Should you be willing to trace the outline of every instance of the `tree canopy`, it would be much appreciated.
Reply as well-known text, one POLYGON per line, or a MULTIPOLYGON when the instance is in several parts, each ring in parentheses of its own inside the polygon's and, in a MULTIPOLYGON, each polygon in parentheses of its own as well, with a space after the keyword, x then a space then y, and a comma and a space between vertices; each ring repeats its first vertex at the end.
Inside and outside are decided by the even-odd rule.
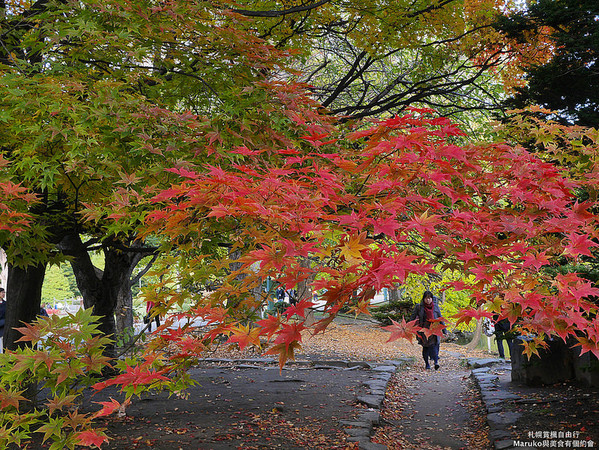
POLYGON ((280 48, 293 48, 303 52, 301 62, 295 66, 303 72, 299 78, 310 85, 311 92, 320 103, 334 114, 346 118, 360 118, 400 112, 410 106, 434 107, 446 116, 457 114, 463 121, 465 115, 459 113, 478 111, 484 113, 498 108, 502 95, 501 78, 507 71, 506 63, 512 59, 513 53, 503 45, 498 45, 497 34, 490 26, 496 14, 500 13, 503 3, 491 0, 477 1, 381 1, 361 1, 243 2, 235 10, 242 14, 261 18, 254 25, 262 37, 280 48))
MULTIPOLYGON (((442 30, 451 23, 453 2, 441 2, 434 9, 416 5, 394 25, 407 34, 392 35, 388 43, 369 40, 393 21, 371 3, 320 2, 283 5, 301 15, 265 15, 280 22, 268 27, 247 18, 255 11, 282 11, 265 2, 246 9, 229 3, 169 1, 159 3, 105 1, 38 3, 26 9, 8 8, 2 22, 4 46, 0 88, 2 190, 8 194, 0 205, 6 221, 1 243, 10 245, 13 259, 36 265, 53 255, 65 225, 112 243, 130 235, 157 237, 167 257, 155 271, 160 282, 144 293, 161 314, 177 309, 136 357, 115 361, 117 373, 100 382, 96 379, 109 362, 98 352, 109 340, 90 337, 97 333, 90 311, 73 318, 84 323, 76 340, 44 357, 31 348, 9 354, 8 361, 19 369, 1 378, 13 384, 0 390, 2 407, 11 410, 0 438, 18 444, 31 429, 15 435, 23 385, 42 379, 52 386, 50 409, 26 417, 33 422, 56 424, 81 392, 71 393, 79 380, 99 391, 108 386, 120 387, 129 399, 147 389, 167 387, 178 393, 187 381, 184 371, 220 337, 243 348, 251 344, 279 357, 281 367, 301 345, 304 334, 322 332, 342 308, 365 312, 376 291, 403 282, 408 274, 433 274, 438 268, 464 271, 470 281, 450 281, 451 289, 469 292, 472 303, 455 316, 458 323, 496 314, 518 323, 529 355, 537 352, 548 336, 574 339, 583 350, 599 355, 599 325, 595 320, 597 287, 574 273, 552 276, 541 270, 564 258, 577 262, 597 247, 596 198, 579 201, 573 192, 593 186, 597 168, 589 164, 585 177, 573 177, 559 167, 509 142, 474 143, 453 121, 428 108, 414 108, 376 120, 346 123, 332 114, 334 102, 315 101, 319 88, 301 82, 297 54, 285 44, 322 31, 326 9, 346 5, 375 14, 340 26, 356 25, 355 31, 336 34, 364 53, 363 62, 380 50, 408 44, 411 35, 421 38, 409 55, 423 55, 427 42, 455 44, 442 30), (262 286, 269 279, 290 288, 305 282, 325 301, 325 316, 312 325, 303 320, 312 301, 307 295, 281 314, 263 315, 269 296, 262 286), (203 319, 201 328, 191 320, 181 328, 168 328, 174 319, 203 319), (72 364, 68 355, 87 354, 72 364), (314 21, 321 25, 295 30, 314 21)), ((99 412, 72 420, 69 438, 49 425, 42 430, 62 445, 100 445, 106 437, 89 429, 94 418, 114 412, 120 405, 115 401, 103 404, 99 412)), ((54 329, 68 333, 69 320, 21 326, 22 342, 38 343, 54 329)), ((412 338, 419 327, 404 322, 391 325, 391 338, 412 338)), ((580 145, 596 149, 598 134, 588 132, 580 145)), ((306 44, 302 58, 325 57, 306 44)), ((479 15, 465 3, 464 17, 479 15)), ((337 11, 331 20, 352 18, 337 11)), ((442 333, 441 325, 426 332, 442 333)), ((459 39, 472 36, 463 29, 459 39)), ((465 64, 481 55, 475 52, 465 64)))

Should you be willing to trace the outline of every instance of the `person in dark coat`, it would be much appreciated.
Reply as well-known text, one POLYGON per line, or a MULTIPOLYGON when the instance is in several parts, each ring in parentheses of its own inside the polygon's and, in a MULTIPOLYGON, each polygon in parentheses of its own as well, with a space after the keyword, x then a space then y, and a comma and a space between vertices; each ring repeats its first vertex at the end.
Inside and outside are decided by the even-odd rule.
POLYGON ((4 289, 5 288, 0 288, 0 342, 1 340, 0 351, 3 347, 3 335, 5 323, 5 318, 6 306, 5 297, 6 293, 4 289))
POLYGON ((506 318, 498 320, 499 316, 495 314, 494 318, 495 322, 495 337, 500 358, 505 359, 505 353, 503 343, 505 339, 511 358, 512 346, 512 339, 510 331, 511 327, 510 321, 506 318))
POLYGON ((285 300, 285 290, 283 287, 279 287, 276 291, 276 295, 277 301, 282 302, 285 300))
MULTIPOLYGON (((442 318, 441 312, 433 294, 429 291, 425 291, 422 298, 421 302, 415 306, 411 316, 411 320, 417 319, 419 327, 430 328, 432 320, 442 318)), ((432 335, 427 338, 423 332, 419 332, 417 336, 418 343, 422 346, 422 354, 425 364, 425 369, 431 369, 429 359, 433 360, 435 371, 440 367, 438 362, 440 345, 440 338, 436 335, 432 335)), ((444 329, 444 334, 447 332, 444 329)))

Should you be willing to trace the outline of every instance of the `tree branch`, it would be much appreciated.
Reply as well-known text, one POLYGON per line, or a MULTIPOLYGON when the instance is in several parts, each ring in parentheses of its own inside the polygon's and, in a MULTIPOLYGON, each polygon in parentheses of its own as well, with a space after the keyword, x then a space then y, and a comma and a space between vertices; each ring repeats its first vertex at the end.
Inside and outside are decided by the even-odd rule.
POLYGON ((251 17, 265 17, 272 18, 284 16, 291 14, 308 11, 319 7, 325 4, 330 2, 332 0, 321 0, 321 1, 314 3, 277 11, 276 10, 262 11, 257 11, 236 9, 232 9, 233 12, 246 16, 251 17))

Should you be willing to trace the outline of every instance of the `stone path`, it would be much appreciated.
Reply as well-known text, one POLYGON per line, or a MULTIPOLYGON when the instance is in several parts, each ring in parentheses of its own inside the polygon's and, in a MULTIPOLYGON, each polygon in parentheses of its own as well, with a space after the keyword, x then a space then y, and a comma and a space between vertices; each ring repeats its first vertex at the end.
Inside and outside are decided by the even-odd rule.
POLYGON ((505 406, 507 401, 519 399, 520 397, 512 392, 509 386, 511 368, 510 364, 500 359, 487 358, 489 359, 472 358, 467 360, 468 367, 472 367, 472 376, 476 379, 481 391, 487 412, 487 418, 490 429, 489 437, 495 449, 499 450, 504 449, 513 448, 513 440, 509 430, 517 421, 520 417, 520 413, 508 411, 505 406))
MULTIPOLYGON (((386 446, 370 442, 373 429, 380 422, 380 411, 389 379, 406 362, 402 359, 377 363, 328 360, 297 361, 289 364, 280 372, 277 363, 271 357, 241 360, 223 359, 207 359, 189 373, 199 384, 187 390, 188 399, 169 397, 164 393, 146 396, 127 408, 127 417, 120 420, 111 419, 105 423, 112 440, 107 449, 138 449, 168 450, 180 448, 204 450, 224 450, 236 448, 283 448, 287 450, 298 450, 328 448, 346 448, 346 442, 362 450, 385 450, 386 446), (326 446, 319 445, 318 441, 328 442, 326 446)), ((118 397, 116 392, 102 394, 118 397)), ((98 397, 94 401, 105 400, 98 397)))
MULTIPOLYGON (((471 421, 471 412, 468 407, 468 399, 472 385, 470 378, 470 371, 462 363, 462 355, 442 351, 439 370, 424 370, 422 361, 416 361, 407 369, 398 373, 396 380, 399 392, 395 393, 388 392, 387 406, 382 417, 391 430, 383 430, 383 434, 387 431, 402 442, 389 443, 389 449, 473 449, 469 440, 472 434, 470 427, 471 421), (394 414, 394 409, 398 410, 400 414, 394 414)), ((380 433, 374 438, 380 443, 380 433)))

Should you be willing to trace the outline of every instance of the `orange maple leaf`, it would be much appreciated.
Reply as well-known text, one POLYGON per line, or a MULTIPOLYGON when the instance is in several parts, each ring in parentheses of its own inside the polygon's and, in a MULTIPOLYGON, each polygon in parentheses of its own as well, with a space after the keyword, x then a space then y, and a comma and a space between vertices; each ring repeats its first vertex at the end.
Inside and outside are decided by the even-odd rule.
POLYGON ((254 345, 260 348, 261 346, 259 336, 260 338, 260 331, 261 331, 259 327, 251 327, 248 325, 239 325, 231 328, 232 334, 226 343, 237 343, 242 352, 246 346, 250 344, 254 345))
POLYGON ((20 332, 23 335, 15 342, 31 342, 34 344, 40 341, 43 335, 38 324, 31 324, 27 323, 24 327, 15 328, 15 330, 20 332))
POLYGON ((366 231, 357 235, 352 235, 342 244, 340 248, 342 256, 351 264, 355 264, 364 261, 364 258, 361 251, 365 251, 372 242, 373 241, 366 238, 366 231))
POLYGON ((296 341, 289 343, 283 343, 275 345, 268 350, 265 354, 279 354, 279 365, 281 371, 288 359, 295 360, 294 351, 302 347, 300 343, 296 341))
POLYGON ((65 407, 69 407, 73 405, 75 400, 77 399, 77 395, 67 395, 63 397, 55 397, 48 400, 45 404, 48 408, 50 415, 57 410, 61 411, 65 407))
POLYGON ((581 355, 589 351, 599 358, 599 343, 589 339, 582 337, 575 337, 579 342, 573 346, 581 346, 581 355))
POLYGON ((21 391, 6 390, 4 387, 0 386, 0 409, 4 409, 9 406, 13 406, 14 408, 18 410, 20 401, 26 401, 27 399, 19 394, 21 394, 21 391))

